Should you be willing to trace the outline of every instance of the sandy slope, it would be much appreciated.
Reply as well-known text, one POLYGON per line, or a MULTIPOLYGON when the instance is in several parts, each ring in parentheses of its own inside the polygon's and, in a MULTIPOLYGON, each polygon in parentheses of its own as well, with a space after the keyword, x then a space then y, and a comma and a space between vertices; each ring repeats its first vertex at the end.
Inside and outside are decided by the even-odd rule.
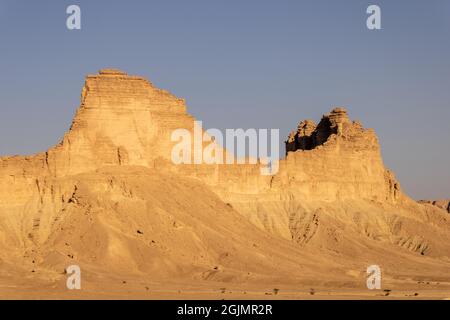
MULTIPOLYGON (((231 207, 223 202, 202 183, 192 179, 163 175, 143 167, 111 167, 92 173, 82 174, 58 181, 48 181, 52 185, 77 185, 76 191, 60 211, 52 211, 53 204, 42 210, 41 220, 55 221, 45 233, 36 234, 32 243, 13 251, 2 252, 2 296, 7 297, 82 297, 85 293, 88 297, 185 298, 222 298, 224 290, 229 298, 273 298, 269 295, 275 287, 281 290, 280 297, 291 298, 311 298, 310 289, 320 293, 317 297, 330 294, 338 297, 355 294, 362 297, 381 297, 365 288, 365 268, 371 264, 381 264, 383 272, 383 288, 406 291, 403 296, 419 291, 424 298, 426 290, 437 290, 426 295, 439 297, 450 292, 448 272, 450 265, 448 258, 424 256, 383 240, 375 240, 377 234, 369 236, 357 228, 368 223, 363 214, 357 215, 358 222, 349 224, 351 213, 341 211, 342 217, 336 218, 339 212, 322 214, 319 229, 307 245, 298 243, 272 235, 259 229, 231 207), (75 263, 82 267, 83 293, 69 293, 65 287, 64 268, 75 263), (7 260, 13 254, 17 257, 24 256, 19 265, 7 260)), ((440 231, 430 222, 421 233, 440 231)), ((383 219, 372 219, 372 225, 382 224, 383 219)), ((383 216, 383 211, 379 209, 369 211, 383 216)), ((398 219, 414 226, 418 222, 398 219)))

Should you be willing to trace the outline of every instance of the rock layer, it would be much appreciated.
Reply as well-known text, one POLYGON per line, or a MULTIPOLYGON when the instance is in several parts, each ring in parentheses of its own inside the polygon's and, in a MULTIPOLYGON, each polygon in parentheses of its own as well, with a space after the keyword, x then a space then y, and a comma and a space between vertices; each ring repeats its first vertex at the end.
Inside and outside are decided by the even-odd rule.
POLYGON ((444 200, 422 200, 418 201, 419 203, 426 204, 430 204, 442 209, 450 213, 450 200, 446 199, 442 199, 444 200))
POLYGON ((380 263, 391 285, 398 288, 414 288, 418 279, 439 279, 441 286, 450 285, 448 271, 450 267, 450 217, 440 209, 416 203, 403 193, 392 172, 384 167, 377 138, 374 131, 350 120, 344 108, 336 108, 324 116, 317 125, 311 120, 302 121, 286 141, 287 157, 280 161, 278 174, 271 176, 261 176, 259 165, 174 165, 171 161, 172 131, 181 128, 193 132, 194 118, 187 113, 185 102, 166 91, 157 88, 148 80, 114 69, 103 69, 96 75, 87 76, 82 92, 80 105, 70 129, 59 144, 45 152, 26 157, 0 157, 0 251, 1 279, 15 286, 25 274, 32 275, 30 281, 48 291, 65 283, 60 271, 69 264, 79 263, 88 275, 87 286, 94 290, 101 288, 104 277, 114 280, 136 277, 154 283, 155 287, 172 285, 176 287, 237 285, 252 287, 283 285, 287 288, 313 285, 328 289, 365 287, 365 269, 368 264, 380 263))

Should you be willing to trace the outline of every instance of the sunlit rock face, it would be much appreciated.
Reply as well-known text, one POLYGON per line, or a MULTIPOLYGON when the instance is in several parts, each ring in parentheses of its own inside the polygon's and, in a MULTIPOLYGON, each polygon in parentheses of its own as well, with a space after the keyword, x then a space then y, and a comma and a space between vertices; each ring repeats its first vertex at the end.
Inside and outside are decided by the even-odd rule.
POLYGON ((298 193, 304 193, 305 197, 324 200, 355 199, 367 199, 379 201, 394 201, 400 197, 400 188, 392 173, 384 168, 377 137, 374 131, 370 129, 364 129, 359 122, 350 120, 346 111, 342 106, 334 109, 329 113, 324 115, 317 126, 312 120, 305 120, 300 122, 297 130, 291 133, 286 142, 287 158, 283 172, 288 184, 297 184, 298 193))
POLYGON ((75 173, 94 169, 104 165, 140 165, 152 167, 154 160, 160 157, 170 160, 170 135, 173 130, 184 127, 193 128, 193 118, 187 114, 184 100, 176 97, 164 90, 155 88, 148 80, 135 76, 129 76, 125 73, 117 70, 106 69, 100 71, 99 75, 87 76, 82 92, 81 105, 76 115, 69 133, 65 135, 61 145, 52 150, 49 155, 49 168, 57 174, 75 173))
MULTIPOLYGON (((418 204, 403 193, 392 172, 384 167, 376 134, 350 118, 345 108, 339 107, 324 115, 317 124, 312 120, 302 120, 286 141, 286 158, 279 161, 279 171, 273 175, 261 175, 260 164, 174 164, 171 157, 174 144, 170 137, 175 129, 194 130, 194 118, 188 114, 184 100, 156 87, 146 79, 115 69, 104 69, 95 75, 87 75, 81 94, 81 102, 70 129, 58 145, 33 156, 0 157, 0 279, 15 284, 12 270, 17 269, 18 279, 34 270, 36 283, 50 283, 49 289, 63 277, 61 270, 75 261, 95 275, 113 274, 121 278, 135 274, 150 281, 173 279, 200 285, 209 281, 238 284, 247 283, 272 285, 281 282, 295 286, 314 283, 330 290, 330 282, 342 287, 358 287, 355 276, 368 262, 381 261, 391 279, 435 278, 442 282, 448 278, 450 243, 450 217, 443 209, 427 204, 418 204), (420 258, 425 255, 429 260, 425 264, 420 258)), ((92 279, 92 287, 100 286, 92 279)))

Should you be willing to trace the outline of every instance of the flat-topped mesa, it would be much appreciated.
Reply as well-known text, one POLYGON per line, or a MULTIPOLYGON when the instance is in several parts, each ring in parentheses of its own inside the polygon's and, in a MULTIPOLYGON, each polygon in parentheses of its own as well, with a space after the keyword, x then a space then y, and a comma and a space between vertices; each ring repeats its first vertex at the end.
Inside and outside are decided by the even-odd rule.
POLYGON ((101 69, 98 74, 86 76, 85 84, 82 90, 81 101, 81 107, 87 107, 92 108, 96 107, 124 109, 134 109, 145 108, 154 111, 180 113, 186 113, 185 100, 172 95, 169 91, 156 88, 150 81, 143 77, 129 75, 125 72, 118 69, 109 69, 101 69), (90 101, 85 100, 90 98, 90 101))
POLYGON ((185 100, 177 97, 166 90, 158 89, 149 81, 142 77, 132 76, 120 70, 108 68, 100 70, 98 74, 87 76, 82 90, 80 107, 77 111, 69 131, 64 137, 60 145, 48 151, 48 167, 58 174, 73 174, 96 169, 105 165, 134 165, 153 166, 156 158, 170 160, 171 140, 171 134, 175 129, 182 128, 193 129, 193 118, 187 114, 185 100))

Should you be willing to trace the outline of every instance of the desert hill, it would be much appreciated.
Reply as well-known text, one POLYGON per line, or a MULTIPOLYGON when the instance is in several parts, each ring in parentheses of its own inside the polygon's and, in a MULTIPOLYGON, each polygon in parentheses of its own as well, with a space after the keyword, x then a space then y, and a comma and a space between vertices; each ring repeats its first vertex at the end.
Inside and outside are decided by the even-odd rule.
POLYGON ((70 129, 57 146, 34 156, 0 157, 0 293, 5 296, 22 297, 94 297, 98 296, 155 298, 185 296, 218 298, 229 292, 235 297, 261 296, 275 288, 295 296, 311 290, 375 296, 366 286, 366 268, 375 263, 383 269, 383 287, 401 292, 425 292, 437 297, 450 295, 450 216, 443 210, 431 205, 417 203, 403 193, 393 173, 384 166, 375 132, 350 119, 344 108, 336 108, 324 115, 318 124, 311 120, 301 121, 286 141, 286 158, 280 161, 277 175, 261 175, 259 165, 213 164, 174 165, 171 161, 171 132, 182 127, 192 132, 194 118, 188 114, 184 100, 156 87, 148 80, 114 69, 103 69, 96 75, 88 75, 81 95, 81 103, 70 129), (65 268, 73 263, 81 266, 83 289, 79 292, 69 292, 65 287, 65 268))

